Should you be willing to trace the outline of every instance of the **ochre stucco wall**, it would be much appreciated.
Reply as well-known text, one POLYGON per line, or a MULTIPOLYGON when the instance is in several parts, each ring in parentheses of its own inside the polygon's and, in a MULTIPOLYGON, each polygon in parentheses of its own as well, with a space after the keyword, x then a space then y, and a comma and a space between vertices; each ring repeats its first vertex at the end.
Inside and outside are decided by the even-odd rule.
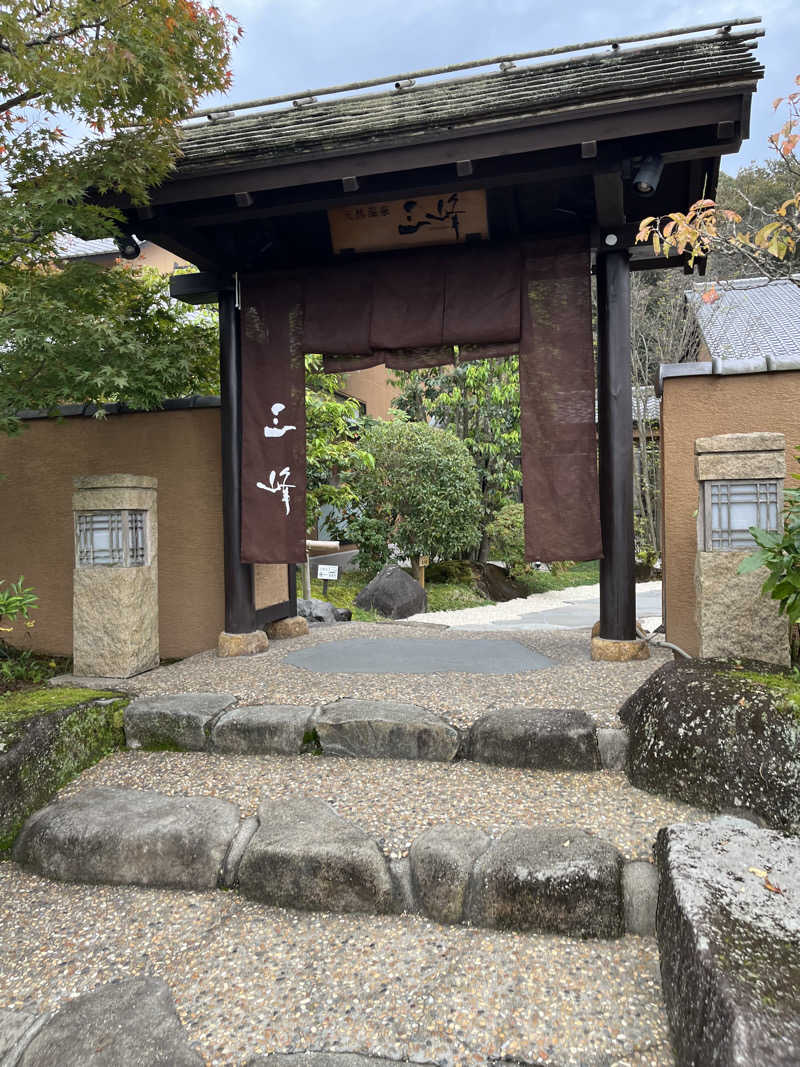
POLYGON ((389 380, 390 372, 383 364, 360 371, 349 372, 342 375, 344 390, 347 394, 365 403, 367 413, 372 417, 386 419, 390 408, 399 391, 389 380))
MULTIPOLYGON (((87 474, 130 473, 158 478, 160 657, 181 657, 214 647, 224 622, 219 409, 194 410, 110 416, 103 420, 75 416, 58 421, 41 419, 28 421, 22 435, 8 439, 0 434, 0 471, 7 476, 0 481, 0 577, 13 581, 22 573, 41 598, 34 629, 29 631, 31 648, 58 654, 72 653, 72 598, 73 542, 72 507, 73 477, 87 474)), ((273 580, 263 573, 259 593, 286 588, 286 568, 275 566, 273 580)), ((29 644, 24 631, 13 639, 18 645, 29 644)))
POLYGON ((800 472, 793 455, 800 444, 800 372, 786 372, 723 376, 705 376, 665 379, 661 413, 662 471, 664 500, 663 521, 664 601, 667 639, 695 656, 699 650, 695 614, 694 567, 696 548, 696 512, 698 505, 698 489, 694 474, 694 439, 720 434, 767 431, 784 433, 786 440, 787 486, 792 484, 791 474, 800 472))

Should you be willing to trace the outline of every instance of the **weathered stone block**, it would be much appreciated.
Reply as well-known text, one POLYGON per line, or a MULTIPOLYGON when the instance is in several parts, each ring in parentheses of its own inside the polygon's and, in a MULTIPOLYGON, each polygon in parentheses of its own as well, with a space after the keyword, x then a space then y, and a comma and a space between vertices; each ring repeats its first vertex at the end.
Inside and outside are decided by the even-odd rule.
POLYGON ((696 611, 700 658, 747 658, 790 666, 789 624, 785 615, 780 615, 778 602, 762 595, 761 587, 768 574, 765 568, 743 575, 738 573, 739 564, 752 553, 748 551, 727 552, 697 552, 695 574, 696 611))
POLYGON ((239 809, 229 802, 209 797, 169 797, 156 792, 110 787, 96 787, 50 804, 26 820, 13 849, 13 858, 26 869, 54 880, 98 884, 155 886, 194 890, 216 888, 226 853, 239 827, 239 809))
POLYGON ((52 1067, 57 1064, 85 1067, 152 1067, 202 1067, 203 1059, 190 1046, 177 1015, 169 989, 160 978, 138 977, 109 983, 64 1004, 58 1012, 46 1021, 27 1046, 18 1062, 19 1067, 52 1067))
POLYGON ((355 604, 364 610, 373 610, 384 616, 392 618, 405 618, 427 610, 427 595, 421 585, 405 571, 395 564, 388 564, 358 593, 355 604))
POLYGON ((733 453, 719 452, 695 456, 695 477, 698 481, 717 480, 725 480, 784 479, 786 470, 784 452, 768 451, 764 452, 741 451, 733 453))
POLYGON ((464 917, 475 925, 504 929, 525 930, 582 937, 616 937, 625 932, 621 882, 623 858, 616 848, 574 827, 517 827, 508 831, 476 860, 471 877, 464 917))
POLYGON ((412 884, 422 911, 431 918, 442 923, 459 923, 463 920, 465 902, 470 876, 476 859, 491 845, 488 836, 476 828, 448 824, 429 829, 413 842, 409 855, 412 884))
POLYGON ((174 749, 185 751, 204 751, 208 745, 207 728, 213 719, 235 703, 236 698, 232 693, 190 693, 139 698, 125 708, 124 721, 126 742, 129 748, 174 749))
POLYGON ((622 876, 623 895, 626 932, 640 936, 654 936, 659 883, 658 872, 655 866, 646 860, 635 860, 624 863, 622 876))
POLYGON ((625 703, 618 714, 628 728, 629 742, 626 771, 634 786, 714 810, 743 807, 765 818, 772 827, 791 833, 800 833, 800 748, 797 743, 800 727, 795 709, 781 701, 780 694, 747 678, 728 663, 712 661, 686 661, 662 665, 625 703))
POLYGON ((661 881, 657 913, 657 929, 664 996, 678 1067, 762 1067, 793 1067, 800 1062, 800 880, 800 842, 726 816, 706 824, 670 826, 659 831, 656 848, 661 881))
POLYGON ((232 754, 266 754, 297 755, 301 752, 306 734, 310 730, 314 708, 310 706, 263 705, 240 707, 228 711, 215 722, 211 736, 211 745, 215 751, 232 754))
POLYGON ((649 647, 646 641, 642 639, 624 640, 616 640, 606 639, 595 635, 591 640, 591 660, 596 661, 625 662, 648 659, 650 655, 649 647))
POLYGON ((287 639, 307 635, 309 631, 308 620, 298 615, 294 617, 277 620, 268 624, 266 631, 268 638, 272 640, 276 640, 287 639))
POLYGON ((785 437, 783 433, 769 432, 753 432, 716 435, 709 437, 695 439, 695 453, 699 455, 705 453, 763 452, 776 451, 785 454, 785 437))
POLYGON ((386 860, 374 840, 359 828, 339 817, 329 805, 319 799, 299 798, 262 802, 258 808, 259 828, 247 848, 239 868, 239 886, 246 896, 277 906, 317 911, 389 913, 394 909, 392 881, 386 860))
POLYGON ((506 766, 558 770, 599 770, 601 766, 594 719, 581 710, 569 709, 509 708, 490 712, 475 721, 470 728, 466 745, 467 757, 475 761, 506 766))
POLYGON ((217 651, 218 657, 232 657, 259 654, 264 652, 268 649, 269 643, 266 633, 260 630, 242 634, 230 634, 224 631, 219 635, 217 651))
POLYGON ((627 754, 628 744, 628 736, 626 730, 613 728, 598 728, 596 732, 599 752, 602 767, 607 770, 624 770, 627 754))
POLYGON ((389 701, 351 700, 346 699, 324 706, 314 723, 324 755, 439 761, 450 761, 456 756, 460 741, 459 733, 436 714, 419 706, 389 701))

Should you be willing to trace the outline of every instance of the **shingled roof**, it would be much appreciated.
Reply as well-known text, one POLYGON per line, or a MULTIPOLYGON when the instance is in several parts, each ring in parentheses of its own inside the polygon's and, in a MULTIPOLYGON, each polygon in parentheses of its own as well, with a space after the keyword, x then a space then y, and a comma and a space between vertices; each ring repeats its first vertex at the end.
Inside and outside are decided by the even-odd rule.
POLYGON ((178 164, 178 177, 307 158, 333 150, 339 153, 387 145, 412 144, 428 135, 465 127, 530 118, 579 106, 611 104, 687 89, 750 83, 762 76, 764 70, 753 55, 753 33, 724 33, 697 39, 681 40, 628 50, 615 48, 578 58, 433 82, 404 89, 357 95, 313 103, 245 113, 185 127, 182 138, 183 157, 178 164))

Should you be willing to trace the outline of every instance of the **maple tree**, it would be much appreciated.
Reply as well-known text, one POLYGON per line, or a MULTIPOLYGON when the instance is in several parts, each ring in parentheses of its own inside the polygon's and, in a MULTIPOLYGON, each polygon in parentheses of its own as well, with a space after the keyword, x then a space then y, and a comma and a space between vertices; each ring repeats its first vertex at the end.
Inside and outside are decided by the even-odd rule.
MULTIPOLYGON (((779 131, 771 135, 769 142, 777 158, 783 177, 788 181, 789 193, 782 201, 766 207, 753 203, 742 189, 736 190, 749 209, 746 219, 740 212, 706 197, 695 202, 687 212, 671 212, 662 216, 649 216, 641 220, 636 242, 651 242, 657 255, 687 255, 690 265, 713 252, 735 252, 760 273, 773 277, 791 272, 796 266, 795 258, 800 252, 800 158, 797 153, 800 142, 800 91, 794 91, 774 101, 773 109, 784 108, 787 116, 779 131)), ((712 285, 701 298, 709 304, 720 297, 712 285)), ((800 75, 794 81, 800 87, 800 75)))

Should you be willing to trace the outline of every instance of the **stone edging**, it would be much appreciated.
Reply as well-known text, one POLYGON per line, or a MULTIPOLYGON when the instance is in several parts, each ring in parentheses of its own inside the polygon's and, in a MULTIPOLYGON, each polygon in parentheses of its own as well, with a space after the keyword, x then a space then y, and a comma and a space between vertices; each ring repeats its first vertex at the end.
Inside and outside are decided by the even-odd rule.
POLYGON ((136 699, 125 711, 126 740, 129 748, 166 749, 234 754, 295 755, 310 751, 323 755, 450 762, 462 758, 496 765, 536 769, 590 771, 624 768, 628 734, 622 729, 600 729, 587 713, 574 709, 507 708, 489 711, 462 732, 429 709, 399 702, 346 699, 320 706, 265 705, 235 707, 237 697, 223 693, 190 693, 136 699))
POLYGON ((389 861, 371 837, 320 799, 301 797, 262 801, 257 815, 241 820, 237 805, 211 797, 171 797, 152 791, 98 786, 50 804, 27 820, 15 844, 13 858, 28 871, 60 881, 200 890, 226 887, 265 904, 302 910, 383 914, 416 913, 439 922, 584 937, 618 937, 625 933, 653 933, 657 876, 652 863, 627 862, 615 847, 574 826, 515 826, 494 841, 479 830, 451 824, 430 828, 413 842, 408 859, 389 861))

